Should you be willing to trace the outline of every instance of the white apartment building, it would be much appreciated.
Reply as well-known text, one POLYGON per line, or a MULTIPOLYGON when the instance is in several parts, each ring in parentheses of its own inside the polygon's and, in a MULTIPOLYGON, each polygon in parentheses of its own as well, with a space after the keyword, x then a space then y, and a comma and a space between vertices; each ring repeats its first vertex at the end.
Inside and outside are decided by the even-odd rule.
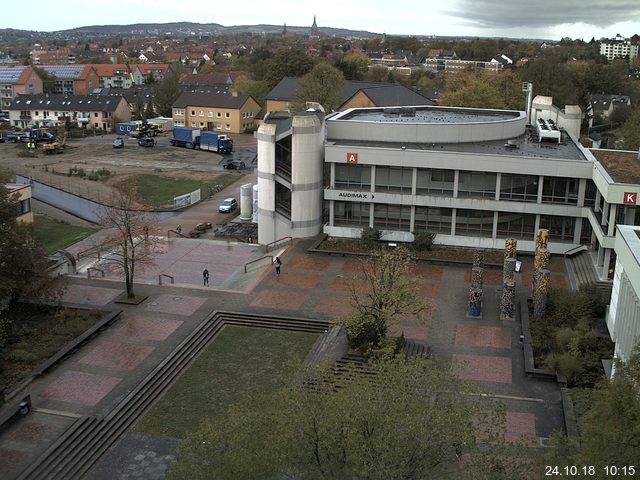
POLYGON ((616 58, 624 58, 628 56, 630 61, 637 57, 639 52, 639 46, 636 44, 632 44, 630 40, 617 35, 614 39, 602 39, 600 45, 600 54, 606 56, 610 62, 616 58))

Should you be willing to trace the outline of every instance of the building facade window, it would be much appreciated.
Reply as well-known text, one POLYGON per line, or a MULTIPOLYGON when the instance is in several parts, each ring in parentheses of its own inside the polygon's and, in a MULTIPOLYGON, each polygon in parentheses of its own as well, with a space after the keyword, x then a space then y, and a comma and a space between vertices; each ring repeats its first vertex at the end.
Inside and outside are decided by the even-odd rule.
POLYGON ((371 182, 371 167, 366 165, 340 164, 335 164, 335 189, 343 189, 370 190, 371 182))
POLYGON ((432 169, 426 169, 418 168, 417 172, 416 195, 434 195, 453 196, 454 187, 455 173, 453 170, 432 169))
POLYGON ((29 198, 22 200, 18 203, 17 208, 17 216, 20 216, 28 213, 31 211, 30 200, 29 198))
POLYGON ((204 117, 204 111, 202 110, 199 111, 199 116, 202 117, 204 117))
POLYGON ((574 178, 548 177, 544 177, 543 185, 542 200, 543 203, 551 203, 560 204, 577 205, 578 199, 578 190, 579 180, 574 178))
POLYGON ((451 230, 452 212, 452 208, 445 208, 429 207, 415 206, 415 212, 414 231, 416 232, 425 231, 433 233, 437 233, 450 234, 451 230))
POLYGON ((195 116, 196 114, 195 110, 192 110, 191 112, 191 116, 195 116))
POLYGON ((525 240, 532 240, 534 237, 536 216, 533 214, 529 214, 506 212, 498 212, 497 237, 500 238, 513 238, 525 240))
POLYGON ((230 114, 229 112, 225 112, 225 118, 230 118, 230 114))
POLYGON ((412 190, 412 182, 413 168, 396 167, 389 167, 377 166, 375 173, 375 192, 397 192, 407 194, 411 194, 412 190))
POLYGON ((335 201, 334 204, 334 225, 361 227, 369 226, 370 208, 370 204, 366 203, 344 202, 335 201))
POLYGON ((575 218, 571 217, 556 216, 550 215, 540 215, 540 228, 549 230, 549 239, 565 243, 573 243, 575 222, 575 218))
POLYGON ((484 197, 495 198, 496 186, 496 173, 464 171, 459 171, 458 190, 458 197, 484 197))
POLYGON ((411 208, 412 207, 404 205, 374 204, 374 227, 380 229, 391 230, 410 231, 411 208))
POLYGON ((586 182, 584 206, 594 208, 596 199, 597 188, 593 180, 589 179, 586 182))
POLYGON ((494 215, 492 211, 464 209, 456 209, 456 216, 455 235, 466 236, 488 237, 492 237, 493 227, 493 221, 494 215))
POLYGON ((531 202, 537 202, 538 185, 539 177, 532 175, 524 175, 502 174, 501 177, 501 183, 500 200, 531 202))

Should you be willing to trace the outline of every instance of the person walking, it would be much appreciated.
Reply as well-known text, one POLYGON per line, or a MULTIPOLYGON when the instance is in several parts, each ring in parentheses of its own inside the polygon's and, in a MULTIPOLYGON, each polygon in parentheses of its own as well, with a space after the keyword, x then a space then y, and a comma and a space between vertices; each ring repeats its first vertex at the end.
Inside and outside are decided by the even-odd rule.
POLYGON ((176 227, 176 231, 180 236, 182 229, 182 228, 180 224, 176 227))
POLYGON ((280 271, 282 263, 279 257, 275 257, 274 262, 276 273, 278 276, 280 273, 280 271))
POLYGON ((205 268, 203 271, 203 284, 204 286, 208 286, 209 282, 209 273, 207 269, 205 268))

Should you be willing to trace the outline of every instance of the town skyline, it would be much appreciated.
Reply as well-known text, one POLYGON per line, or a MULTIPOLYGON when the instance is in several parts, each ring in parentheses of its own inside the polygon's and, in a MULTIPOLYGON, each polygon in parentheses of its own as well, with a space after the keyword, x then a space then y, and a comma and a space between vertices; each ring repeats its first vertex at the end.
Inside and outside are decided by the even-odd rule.
MULTIPOLYGON (((216 23, 227 27, 249 25, 266 25, 311 26, 315 15, 319 27, 350 29, 390 35, 447 36, 469 36, 559 40, 564 37, 590 39, 611 38, 618 34, 627 38, 640 33, 640 3, 631 0, 587 1, 567 0, 561 4, 548 0, 529 2, 518 0, 505 4, 496 0, 455 0, 444 5, 440 2, 407 0, 395 1, 393 12, 389 11, 388 2, 355 0, 347 4, 330 1, 312 5, 286 0, 276 0, 266 12, 263 4, 253 0, 246 0, 241 11, 212 10, 207 2, 196 0, 190 2, 188 13, 181 4, 164 0, 143 0, 128 6, 125 11, 106 9, 94 0, 89 1, 84 9, 78 9, 77 4, 63 0, 45 16, 6 17, 0 27, 48 32, 100 25, 120 25, 181 22, 216 23)), ((29 5, 36 11, 46 11, 48 4, 41 0, 35 0, 29 5)))

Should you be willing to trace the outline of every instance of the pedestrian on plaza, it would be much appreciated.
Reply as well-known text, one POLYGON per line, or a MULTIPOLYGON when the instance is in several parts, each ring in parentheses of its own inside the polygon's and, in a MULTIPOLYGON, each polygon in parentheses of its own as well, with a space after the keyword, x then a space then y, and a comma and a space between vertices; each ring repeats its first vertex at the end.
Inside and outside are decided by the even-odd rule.
POLYGON ((204 286, 208 286, 209 282, 209 273, 207 269, 205 268, 203 271, 203 284, 204 286))
POLYGON ((146 224, 143 228, 143 232, 144 234, 145 240, 148 240, 149 234, 149 228, 146 224))
POLYGON ((282 263, 279 257, 275 257, 274 262, 276 273, 277 276, 278 274, 279 276, 282 263))
POLYGON ((182 228, 180 224, 176 227, 176 231, 178 234, 182 234, 181 233, 182 228))

